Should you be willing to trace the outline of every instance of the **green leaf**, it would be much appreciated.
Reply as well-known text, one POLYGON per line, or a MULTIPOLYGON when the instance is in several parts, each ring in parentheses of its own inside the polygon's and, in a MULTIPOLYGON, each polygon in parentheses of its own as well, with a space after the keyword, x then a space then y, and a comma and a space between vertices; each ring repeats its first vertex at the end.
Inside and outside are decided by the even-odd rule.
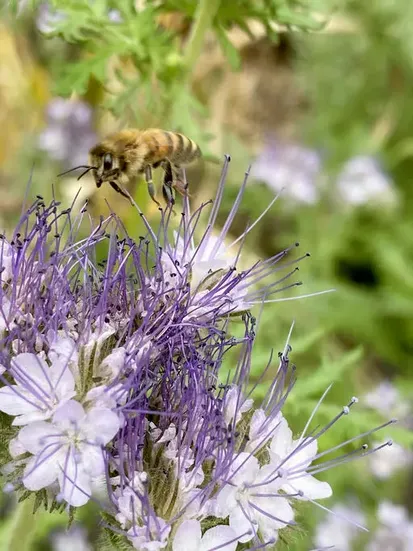
POLYGON ((215 31, 220 45, 222 50, 230 65, 233 70, 239 70, 241 66, 241 59, 240 55, 238 51, 231 42, 228 38, 226 33, 224 29, 219 25, 215 26, 215 31))
POLYGON ((103 83, 105 80, 108 59, 103 51, 102 54, 91 57, 69 65, 62 73, 62 75, 55 86, 55 91, 58 95, 67 96, 71 95, 74 92, 81 95, 86 93, 89 82, 91 76, 94 76, 98 81, 103 83))
POLYGON ((309 376, 298 380, 291 395, 295 402, 317 394, 321 395, 329 385, 342 377, 345 372, 351 368, 362 359, 363 353, 363 347, 359 346, 347 353, 342 355, 340 358, 333 362, 327 359, 324 359, 321 366, 309 376))

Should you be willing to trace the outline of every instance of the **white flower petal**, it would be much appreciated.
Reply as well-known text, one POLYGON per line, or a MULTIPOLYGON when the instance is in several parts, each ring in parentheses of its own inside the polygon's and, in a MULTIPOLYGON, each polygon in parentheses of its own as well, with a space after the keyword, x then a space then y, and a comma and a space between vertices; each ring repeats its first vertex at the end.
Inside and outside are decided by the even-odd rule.
POLYGON ((206 531, 203 536, 201 541, 201 545, 198 551, 214 551, 218 546, 220 551, 235 551, 238 544, 237 540, 236 535, 232 529, 228 526, 222 525, 218 525, 206 531))
MULTIPOLYGON (((260 534, 262 537, 266 542, 270 542, 271 541, 273 545, 278 541, 278 530, 275 525, 276 524, 271 524, 264 521, 260 523, 260 534)), ((284 529, 285 525, 283 525, 284 529)))
POLYGON ((332 490, 330 486, 327 482, 320 481, 310 475, 304 475, 298 478, 289 479, 287 485, 283 486, 283 488, 286 492, 291 493, 302 491, 304 495, 303 499, 322 499, 330 497, 332 494, 332 490))
POLYGON ((73 375, 70 370, 68 360, 63 358, 61 358, 54 361, 50 368, 50 377, 52 381, 53 385, 56 390, 56 394, 59 399, 67 399, 73 397, 75 394, 75 383, 73 375))
POLYGON ((60 462, 61 469, 58 477, 62 498, 71 505, 77 507, 84 505, 89 501, 91 494, 91 488, 90 477, 84 470, 82 464, 77 462, 76 454, 72 448, 68 448, 66 455, 60 462))
POLYGON ((63 404, 58 408, 53 417, 53 421, 62 427, 67 428, 77 424, 83 420, 85 416, 84 410, 81 404, 74 400, 70 400, 63 404))
POLYGON ((25 449, 27 451, 34 454, 38 454, 48 447, 59 443, 62 437, 62 433, 55 426, 50 423, 39 421, 26 426, 21 429, 18 435, 18 440, 25 449))
POLYGON ((103 455, 101 447, 97 445, 87 444, 83 444, 80 446, 80 450, 82 457, 82 461, 81 461, 85 471, 92 477, 96 477, 103 474, 105 469, 105 464, 103 455))
POLYGON ((288 455, 292 445, 292 432, 288 426, 287 422, 285 418, 281 418, 278 427, 275 429, 273 438, 270 446, 270 450, 280 458, 284 458, 288 455))
POLYGON ((254 504, 267 514, 256 512, 256 518, 259 522, 260 528, 266 526, 267 533, 274 532, 279 529, 283 529, 294 520, 294 512, 287 499, 281 494, 265 497, 257 497, 253 499, 254 504))
POLYGON ((250 439, 246 448, 246 451, 254 453, 270 439, 274 436, 277 427, 281 420, 281 413, 279 413, 273 418, 267 417, 263 409, 256 409, 253 414, 250 423, 249 437, 250 439))
POLYGON ((228 424, 232 422, 235 417, 235 424, 241 420, 242 414, 248 411, 252 407, 253 403, 253 399, 245 399, 242 395, 241 390, 234 384, 228 391, 225 397, 224 404, 224 414, 226 423, 228 424))
POLYGON ((242 509, 239 505, 234 509, 229 516, 229 525, 237 537, 239 542, 245 543, 251 540, 254 536, 258 529, 258 527, 255 523, 255 517, 250 511, 249 507, 244 504, 242 509))
POLYGON ((18 438, 18 437, 11 439, 9 443, 9 451, 10 455, 14 458, 26 452, 26 448, 22 445, 18 438))
POLYGON ((125 365, 126 355, 126 350, 124 347, 120 347, 114 349, 101 363, 98 369, 99 376, 104 377, 116 378, 123 369, 125 365))
POLYGON ((50 485, 57 479, 59 472, 59 466, 56 459, 59 454, 61 449, 60 445, 54 445, 43 452, 35 456, 30 460, 25 469, 22 481, 26 488, 33 491, 37 491, 50 485))
POLYGON ((12 372, 17 382, 24 380, 24 386, 28 388, 41 389, 47 392, 50 392, 51 386, 51 380, 49 374, 49 368, 45 360, 38 355, 31 353, 22 353, 13 358, 11 362, 12 372))
POLYGON ((219 512, 217 516, 224 518, 237 506, 237 487, 230 484, 227 484, 220 490, 217 496, 216 501, 216 505, 219 512))
POLYGON ((301 442, 297 441, 293 443, 291 451, 294 450, 292 457, 288 461, 288 468, 292 468, 296 466, 304 470, 310 465, 313 459, 317 453, 317 440, 313 439, 315 440, 309 441, 305 441, 301 442), (300 449, 295 449, 298 445, 300 449))
POLYGON ((10 415, 16 416, 36 412, 40 409, 36 403, 34 403, 33 397, 26 392, 25 393, 20 385, 13 385, 0 388, 0 410, 10 415))
POLYGON ((231 476, 228 476, 227 478, 231 484, 239 485, 243 484, 254 483, 260 469, 258 459, 246 452, 242 452, 237 455, 231 466, 231 476))
POLYGON ((201 527, 199 521, 195 520, 186 520, 179 526, 176 532, 173 542, 172 547, 172 551, 200 551, 201 535, 201 527))
POLYGON ((106 445, 116 434, 120 427, 119 419, 116 413, 108 409, 100 408, 92 408, 86 415, 86 416, 82 422, 82 429, 89 440, 96 442, 102 445, 106 445))
POLYGON ((77 364, 78 356, 75 341, 68 337, 64 337, 58 336, 48 335, 51 340, 53 337, 53 341, 50 345, 48 355, 49 359, 54 363, 56 361, 60 359, 64 361, 71 361, 77 364))
POLYGON ((46 420, 52 415, 50 410, 43 411, 37 410, 30 413, 23 414, 19 416, 15 417, 12 423, 13 426, 19 426, 28 425, 35 422, 46 420))
POLYGON ((273 492, 278 492, 282 485, 283 479, 279 476, 279 472, 278 465, 273 463, 273 464, 269 463, 261 467, 255 481, 256 484, 261 484, 261 487, 264 488, 266 493, 273 492))

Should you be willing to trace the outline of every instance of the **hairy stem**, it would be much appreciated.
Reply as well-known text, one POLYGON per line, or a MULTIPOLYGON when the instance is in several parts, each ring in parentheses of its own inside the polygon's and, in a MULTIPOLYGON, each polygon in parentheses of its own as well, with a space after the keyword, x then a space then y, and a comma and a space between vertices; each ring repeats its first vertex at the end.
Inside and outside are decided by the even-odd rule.
POLYGON ((187 44, 184 56, 184 63, 186 75, 190 75, 200 55, 205 37, 206 33, 210 27, 220 4, 220 0, 199 0, 194 22, 191 34, 187 44))

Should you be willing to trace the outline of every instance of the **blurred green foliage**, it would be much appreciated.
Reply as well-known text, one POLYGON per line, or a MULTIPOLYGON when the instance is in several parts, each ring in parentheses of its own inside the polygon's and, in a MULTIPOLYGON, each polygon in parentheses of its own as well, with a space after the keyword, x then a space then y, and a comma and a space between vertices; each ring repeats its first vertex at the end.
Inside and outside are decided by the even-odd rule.
MULTIPOLYGON (((188 85, 191 73, 203 46, 206 33, 213 30, 223 51, 234 70, 240 67, 240 56, 227 37, 227 29, 237 27, 251 36, 249 25, 251 21, 259 21, 265 26, 269 39, 278 40, 276 24, 303 30, 315 30, 322 27, 312 16, 317 0, 235 0, 231 2, 222 2, 218 0, 184 1, 169 0, 141 3, 130 0, 94 0, 50 0, 49 5, 53 16, 50 30, 46 35, 51 39, 58 36, 67 43, 81 47, 81 55, 65 63, 55 64, 53 78, 54 90, 58 95, 87 94, 92 80, 98 83, 111 95, 104 105, 122 123, 139 121, 141 126, 152 126, 162 123, 164 127, 172 128, 189 134, 206 149, 208 136, 202 131, 201 120, 207 113, 188 85), (183 45, 181 29, 168 28, 159 24, 163 15, 178 14, 183 26, 192 27, 188 41, 183 45), (115 57, 121 62, 114 67, 113 62, 115 57), (115 9, 117 18, 111 17, 115 9)), ((45 3, 40 0, 31 0, 30 6, 33 10, 45 3)), ((12 10, 17 13, 19 2, 11 2, 12 10)))

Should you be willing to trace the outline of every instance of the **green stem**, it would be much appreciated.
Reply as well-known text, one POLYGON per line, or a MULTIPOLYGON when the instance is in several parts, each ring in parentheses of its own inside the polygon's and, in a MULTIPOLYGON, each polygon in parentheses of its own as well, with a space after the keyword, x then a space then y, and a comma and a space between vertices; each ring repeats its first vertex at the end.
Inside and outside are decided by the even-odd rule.
POLYGON ((195 16, 195 20, 193 25, 191 34, 187 44, 184 56, 185 75, 190 75, 200 55, 206 33, 210 27, 220 5, 220 0, 199 0, 195 16))
POLYGON ((5 549, 8 551, 29 551, 35 530, 36 530, 36 524, 35 520, 36 516, 33 512, 33 498, 28 498, 22 502, 18 503, 12 519, 12 524, 9 531, 9 538, 7 546, 5 549))

